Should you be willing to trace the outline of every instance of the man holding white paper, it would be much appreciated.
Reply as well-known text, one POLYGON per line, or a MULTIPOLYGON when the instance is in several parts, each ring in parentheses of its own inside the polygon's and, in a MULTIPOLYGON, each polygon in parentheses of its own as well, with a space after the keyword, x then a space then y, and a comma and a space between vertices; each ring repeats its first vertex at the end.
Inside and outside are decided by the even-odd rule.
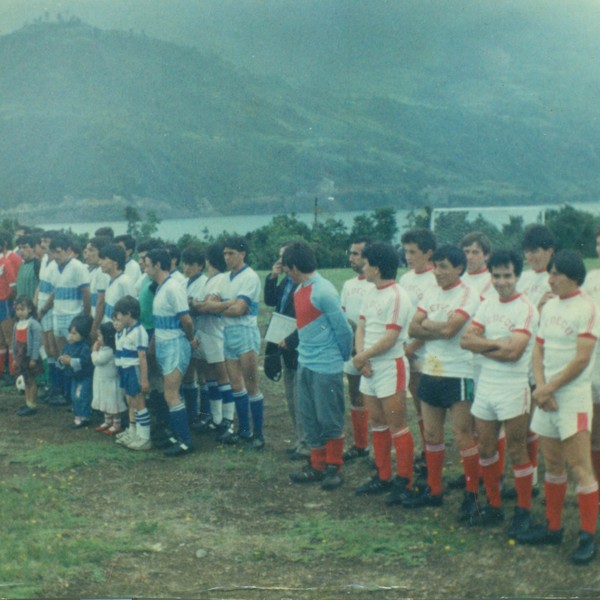
POLYGON ((283 279, 278 280, 283 271, 281 258, 285 249, 290 243, 286 243, 280 248, 278 260, 274 264, 271 271, 266 278, 264 290, 264 300, 266 305, 275 308, 272 321, 267 332, 267 343, 277 344, 283 360, 283 375, 287 405, 290 416, 294 429, 294 445, 288 449, 291 460, 304 459, 310 457, 310 451, 306 442, 300 419, 297 414, 296 391, 296 377, 298 361, 298 354, 296 349, 298 345, 298 334, 295 325, 293 331, 285 333, 281 340, 275 331, 283 331, 285 327, 284 323, 279 324, 276 317, 281 316, 281 321, 285 318, 293 318, 295 323, 294 293, 298 285, 285 273, 283 279), (275 336, 272 340, 269 335, 275 336))

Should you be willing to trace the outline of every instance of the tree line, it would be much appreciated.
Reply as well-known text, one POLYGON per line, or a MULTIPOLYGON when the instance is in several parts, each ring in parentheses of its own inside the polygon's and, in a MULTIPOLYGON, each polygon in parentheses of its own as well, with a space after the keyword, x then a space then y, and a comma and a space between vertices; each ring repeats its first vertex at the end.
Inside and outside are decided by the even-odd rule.
MULTIPOLYGON (((339 268, 347 265, 347 249, 352 240, 360 236, 398 244, 399 229, 396 218, 396 208, 384 207, 355 217, 350 229, 340 220, 331 217, 324 220, 316 220, 311 226, 301 221, 294 215, 275 215, 270 223, 243 235, 250 247, 249 261, 256 269, 269 269, 277 256, 282 243, 291 239, 303 239, 315 248, 320 268, 339 268)), ((508 223, 499 226, 479 215, 470 220, 468 211, 457 211, 438 214, 433 227, 439 244, 457 243, 466 233, 477 230, 486 234, 494 247, 520 248, 525 226, 522 216, 511 216, 508 223)), ((567 204, 558 209, 546 210, 544 222, 555 235, 559 249, 576 249, 585 258, 596 256, 595 235, 600 226, 600 217, 567 204)), ((157 235, 161 221, 151 210, 144 218, 136 208, 127 207, 124 215, 127 222, 127 232, 139 240, 157 235)), ((181 249, 191 245, 206 247, 238 233, 225 231, 217 234, 205 228, 199 234, 186 233, 177 240, 164 240, 175 244, 181 249)), ((405 229, 419 227, 430 228, 431 209, 410 212, 405 229)), ((14 233, 20 226, 17 219, 4 219, 0 225, 1 229, 14 233)), ((90 237, 89 233, 77 234, 70 229, 66 232, 79 242, 83 249, 90 237)))

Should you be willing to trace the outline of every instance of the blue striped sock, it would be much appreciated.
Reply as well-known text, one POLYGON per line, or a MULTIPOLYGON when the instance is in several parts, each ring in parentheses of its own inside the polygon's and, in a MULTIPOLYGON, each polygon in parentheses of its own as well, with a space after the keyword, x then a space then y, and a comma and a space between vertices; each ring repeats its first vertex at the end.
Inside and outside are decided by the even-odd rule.
POLYGON ((211 412, 210 407, 209 386, 206 382, 200 385, 200 415, 205 416, 209 416, 211 412))
POLYGON ((222 402, 221 396, 219 392, 218 382, 214 380, 207 381, 208 389, 208 394, 210 407, 210 411, 212 418, 213 423, 217 424, 217 425, 221 423, 223 417, 222 402))
POLYGON ((176 436, 189 446, 191 446, 191 438, 187 415, 185 404, 182 402, 175 406, 171 406, 169 409, 169 414, 171 427, 176 436))
POLYGON ((250 412, 248 395, 246 389, 238 392, 234 392, 233 394, 237 416, 238 417, 239 433, 243 436, 249 436, 251 432, 250 425, 250 412))
POLYGON ((262 393, 259 393, 254 396, 249 397, 250 408, 252 417, 253 429, 254 435, 262 436, 263 426, 264 402, 264 397, 262 393))
POLYGON ((145 408, 141 410, 135 410, 136 422, 136 435, 146 440, 150 440, 150 433, 151 419, 148 410, 145 408))
POLYGON ((181 391, 185 401, 185 405, 189 420, 195 420, 198 415, 198 393, 199 389, 196 383, 184 383, 181 388, 181 391))
POLYGON ((223 404, 223 418, 233 421, 234 417, 234 400, 231 385, 229 383, 225 384, 219 385, 219 392, 222 398, 223 404))

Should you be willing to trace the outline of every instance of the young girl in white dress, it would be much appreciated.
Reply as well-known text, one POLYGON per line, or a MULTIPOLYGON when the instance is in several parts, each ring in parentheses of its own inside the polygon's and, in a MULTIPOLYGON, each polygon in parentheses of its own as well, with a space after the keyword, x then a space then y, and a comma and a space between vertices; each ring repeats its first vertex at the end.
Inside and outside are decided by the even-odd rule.
POLYGON ((127 409, 122 388, 120 386, 118 372, 115 363, 115 330, 112 322, 107 322, 100 325, 97 341, 93 345, 91 358, 95 367, 93 379, 93 395, 92 408, 104 412, 104 422, 95 429, 107 435, 115 435, 122 431, 121 418, 121 413, 127 409))

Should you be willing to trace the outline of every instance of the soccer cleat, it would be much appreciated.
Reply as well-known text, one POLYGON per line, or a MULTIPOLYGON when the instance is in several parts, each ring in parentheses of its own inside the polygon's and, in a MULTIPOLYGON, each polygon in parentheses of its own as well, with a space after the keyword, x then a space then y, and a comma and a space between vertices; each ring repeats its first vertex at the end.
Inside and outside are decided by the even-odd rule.
POLYGON ((531 525, 531 514, 529 510, 518 507, 515 507, 514 514, 507 532, 509 538, 514 539, 519 535, 527 531, 531 525))
POLYGON ((418 508, 431 506, 434 507, 440 507, 443 503, 443 494, 435 495, 430 493, 430 488, 427 486, 420 490, 414 490, 407 494, 406 498, 402 502, 402 506, 406 508, 418 508))
POLYGON ((163 452, 164 457, 176 457, 191 454, 193 450, 191 446, 180 440, 176 443, 172 445, 163 452))
POLYGON ((71 426, 72 429, 81 429, 86 428, 90 425, 90 421, 86 419, 84 419, 80 421, 75 421, 71 426))
POLYGON ((124 444, 127 448, 138 451, 142 451, 151 450, 152 444, 150 440, 139 437, 136 435, 135 437, 129 438, 126 444, 124 444))
POLYGON ((592 560, 596 554, 596 548, 594 540, 594 535, 588 532, 580 531, 578 537, 578 546, 572 554, 571 557, 572 562, 577 565, 582 565, 586 564, 592 560))
POLYGON ((402 477, 396 477, 391 483, 391 490, 386 499, 386 503, 388 506, 401 505, 405 499, 409 497, 411 491, 408 487, 409 479, 402 477))
POLYGON ((229 432, 220 438, 219 443, 226 445, 236 445, 239 443, 249 443, 253 440, 253 436, 251 432, 245 433, 239 431, 235 433, 229 432))
POLYGON ((136 437, 134 432, 130 429, 132 428, 127 428, 127 429, 123 431, 115 436, 116 440, 116 443, 121 445, 125 445, 127 441, 131 438, 136 437))
POLYGON ((469 519, 468 523, 470 526, 493 527, 501 524, 504 520, 504 513, 501 507, 494 507, 487 505, 480 510, 473 513, 469 519))
POLYGON ((37 410, 38 409, 27 406, 22 406, 17 412, 18 417, 19 416, 32 416, 37 414, 37 410))
POLYGON ((254 434, 247 443, 245 447, 246 450, 261 450, 264 448, 265 444, 264 438, 262 434, 254 434))
POLYGON ((348 462, 360 458, 365 458, 369 456, 369 448, 358 448, 357 446, 353 446, 343 453, 343 458, 344 462, 348 462))
POLYGON ((457 519, 460 522, 470 522, 472 518, 476 518, 477 513, 481 511, 476 494, 472 492, 465 492, 463 500, 458 512, 457 519))
POLYGON ((530 526, 527 530, 516 537, 517 542, 521 544, 538 545, 558 545, 562 543, 564 530, 563 528, 556 530, 549 530, 546 522, 544 525, 530 526))
POLYGON ((385 493, 391 490, 392 484, 391 480, 381 480, 377 474, 364 484, 355 489, 355 495, 372 495, 385 493))
POLYGON ((306 465, 301 471, 292 472, 289 476, 290 480, 294 483, 310 483, 322 481, 324 474, 322 471, 319 471, 310 465, 306 465))
POLYGON ((202 415, 198 420, 193 423, 190 428, 195 432, 200 434, 209 432, 215 430, 215 426, 213 425, 211 415, 202 415))
POLYGON ((233 426, 233 421, 229 419, 224 418, 221 423, 217 426, 216 433, 216 438, 217 442, 222 442, 222 438, 227 436, 233 435, 234 431, 233 426))
POLYGON ((321 484, 321 489, 328 491, 335 489, 343 484, 344 479, 337 465, 327 465, 323 477, 321 484))

